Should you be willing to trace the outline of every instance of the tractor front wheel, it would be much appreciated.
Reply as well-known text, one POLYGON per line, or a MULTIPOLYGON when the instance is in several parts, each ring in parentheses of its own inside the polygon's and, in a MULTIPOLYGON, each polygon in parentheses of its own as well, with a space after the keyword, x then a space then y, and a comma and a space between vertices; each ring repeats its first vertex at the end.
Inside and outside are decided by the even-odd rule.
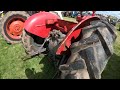
POLYGON ((2 22, 2 27, 1 25, 2 31, 2 35, 7 42, 8 43, 12 44, 21 42, 21 35, 22 33, 25 20, 30 16, 27 12, 23 11, 10 11, 8 12, 4 15, 4 16, 1 21, 2 21, 1 24, 2 22))
MULTIPOLYGON (((22 42, 23 46, 24 47, 27 54, 31 56, 34 56, 38 54, 38 52, 36 51, 38 51, 40 46, 43 44, 44 40, 44 38, 41 38, 35 35, 31 34, 25 30, 23 30, 22 38, 22 42)), ((42 50, 41 51, 42 53, 42 50)))

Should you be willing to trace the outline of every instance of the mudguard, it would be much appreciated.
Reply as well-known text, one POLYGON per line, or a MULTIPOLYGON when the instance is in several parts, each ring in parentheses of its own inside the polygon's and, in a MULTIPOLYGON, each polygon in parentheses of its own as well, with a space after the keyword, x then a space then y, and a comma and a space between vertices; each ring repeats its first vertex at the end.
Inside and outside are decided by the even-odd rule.
POLYGON ((52 27, 47 26, 46 22, 47 20, 51 20, 51 19, 55 21, 53 22, 57 22, 58 18, 59 19, 61 18, 57 15, 49 12, 40 12, 38 13, 37 13, 31 16, 25 21, 24 28, 26 31, 30 33, 38 36, 44 38, 48 37, 50 31, 52 27))
POLYGON ((78 38, 81 33, 82 29, 82 28, 86 26, 87 25, 89 25, 91 21, 98 20, 100 20, 100 18, 96 16, 84 16, 82 20, 82 21, 77 24, 68 32, 66 36, 60 44, 56 52, 57 55, 61 55, 63 52, 67 50, 67 48, 69 48, 71 44, 73 39, 75 39, 73 40, 77 39, 77 36, 78 38))

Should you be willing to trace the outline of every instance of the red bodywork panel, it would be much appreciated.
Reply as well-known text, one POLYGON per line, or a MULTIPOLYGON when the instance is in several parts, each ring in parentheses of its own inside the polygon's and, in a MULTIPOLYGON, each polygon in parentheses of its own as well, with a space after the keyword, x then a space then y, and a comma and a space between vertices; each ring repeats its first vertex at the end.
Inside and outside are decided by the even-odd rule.
POLYGON ((60 20, 59 16, 56 15, 48 12, 39 12, 41 13, 37 13, 29 17, 26 21, 24 25, 25 30, 28 31, 28 32, 38 36, 44 38, 48 37, 50 31, 52 27, 50 27, 46 26, 47 20, 53 19, 55 23, 59 18, 60 20))
POLYGON ((67 34, 66 36, 61 43, 58 48, 56 54, 59 55, 63 53, 61 52, 68 50, 66 49, 69 48, 71 44, 71 40, 74 38, 75 39, 80 35, 82 28, 90 24, 90 21, 97 20, 99 20, 99 18, 95 16, 84 16, 81 21, 82 22, 80 22, 73 27, 67 34), (66 47, 67 47, 68 48, 66 48, 66 47))
POLYGON ((62 53, 63 52, 67 50, 67 48, 69 48, 71 44, 71 42, 77 38, 81 33, 82 28, 90 24, 90 21, 95 20, 99 20, 99 18, 95 16, 84 16, 80 18, 79 23, 76 23, 63 20, 60 20, 59 16, 56 15, 49 12, 42 12, 35 14, 28 18, 28 20, 26 20, 25 25, 24 27, 27 32, 28 30, 28 32, 38 36, 44 38, 48 37, 51 30, 55 29, 59 30, 64 33, 66 34, 66 36, 60 44, 56 52, 57 55, 61 55, 62 53), (46 25, 49 23, 51 25, 46 25))

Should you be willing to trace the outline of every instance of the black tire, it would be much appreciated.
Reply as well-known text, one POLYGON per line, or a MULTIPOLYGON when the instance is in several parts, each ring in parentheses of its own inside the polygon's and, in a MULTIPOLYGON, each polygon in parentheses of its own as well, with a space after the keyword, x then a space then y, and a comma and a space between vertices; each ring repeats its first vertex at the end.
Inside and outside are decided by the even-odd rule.
POLYGON ((95 28, 92 28, 84 29, 82 33, 83 35, 83 36, 79 41, 75 42, 71 45, 71 54, 66 63, 59 66, 59 70, 61 71, 60 78, 65 79, 99 79, 101 78, 101 74, 103 70, 104 70, 109 58, 110 58, 113 53, 113 42, 115 41, 116 37, 116 35, 113 27, 111 27, 111 25, 106 22, 102 21, 96 21, 90 24, 95 28), (86 42, 86 48, 82 48, 82 45, 85 45, 86 42), (90 44, 89 46, 90 40, 92 44, 90 44), (96 41, 96 42, 93 41, 97 40, 96 41), (95 26, 97 27, 94 27, 95 26))
POLYGON ((41 45, 44 41, 44 39, 37 36, 33 35, 29 33, 25 30, 23 30, 22 39, 22 43, 25 50, 28 55, 33 56, 37 55, 39 53, 37 51, 41 45))
POLYGON ((30 16, 36 13, 39 13, 36 11, 27 11, 27 12, 30 16))
MULTIPOLYGON (((82 38, 79 39, 79 41, 73 43, 70 48, 71 54, 68 58, 66 62, 67 63, 61 63, 59 67, 60 73, 60 74, 59 78, 64 79, 99 79, 101 78, 101 74, 105 67, 107 63, 109 58, 110 58, 113 53, 113 42, 115 41, 116 37, 115 30, 114 32, 114 27, 112 27, 109 23, 102 21, 93 21, 95 22, 91 22, 92 27, 90 29, 90 26, 84 28, 84 29, 82 32, 82 38), (78 45, 86 45, 86 47, 82 48, 83 47, 78 45), (88 44, 86 43, 91 43, 93 44, 88 44)), ((32 55, 36 53, 37 54, 36 52, 39 48, 34 41, 35 38, 34 35, 32 35, 24 30, 23 32, 22 41, 25 49, 28 54, 32 56, 32 55)), ((39 39, 36 41, 40 41, 44 42, 40 39, 41 38, 35 37, 39 39)), ((66 56, 68 56, 67 54, 66 56)), ((39 44, 40 46, 40 43, 39 44)))
POLYGON ((76 52, 76 53, 70 55, 70 57, 68 59, 67 63, 65 64, 60 65, 59 67, 60 73, 58 77, 58 78, 63 79, 90 79, 90 78, 87 68, 86 64, 84 59, 81 58, 80 54, 76 52))
MULTIPOLYGON (((2 21, 1 24, 1 28, 2 32, 1 30, 2 35, 7 42, 8 43, 13 44, 21 42, 21 35, 19 36, 20 38, 18 39, 10 37, 8 33, 7 32, 7 27, 6 26, 8 22, 9 21, 14 17, 19 17, 24 19, 25 20, 30 16, 27 12, 23 11, 8 11, 4 16, 1 21, 2 21)), ((23 22, 24 22, 24 21, 23 20, 23 22)))

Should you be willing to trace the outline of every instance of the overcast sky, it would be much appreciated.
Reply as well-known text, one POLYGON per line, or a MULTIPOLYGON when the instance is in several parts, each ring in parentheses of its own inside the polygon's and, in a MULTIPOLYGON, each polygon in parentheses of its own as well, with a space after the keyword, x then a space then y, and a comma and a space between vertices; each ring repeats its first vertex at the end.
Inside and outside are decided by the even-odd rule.
POLYGON ((120 18, 120 11, 96 11, 96 13, 108 15, 112 15, 117 17, 120 18))

